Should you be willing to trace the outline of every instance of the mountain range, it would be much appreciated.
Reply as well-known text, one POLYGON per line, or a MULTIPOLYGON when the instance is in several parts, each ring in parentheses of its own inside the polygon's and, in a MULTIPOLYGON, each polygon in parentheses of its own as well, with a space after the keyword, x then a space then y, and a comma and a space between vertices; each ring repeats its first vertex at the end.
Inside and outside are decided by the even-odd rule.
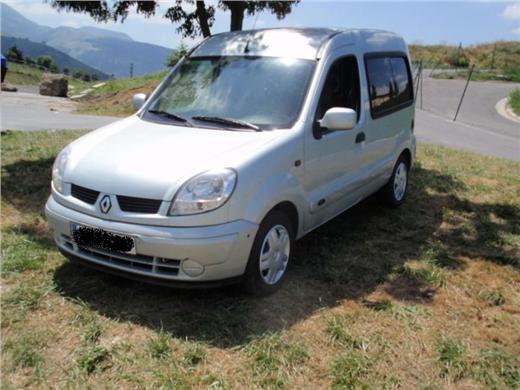
POLYGON ((50 56, 56 63, 62 72, 64 68, 68 68, 71 74, 79 69, 85 74, 91 75, 95 74, 99 80, 104 80, 109 78, 109 75, 84 63, 73 58, 65 53, 47 45, 42 43, 34 42, 24 38, 17 38, 5 36, 1 36, 1 46, 5 51, 14 46, 21 50, 24 56, 28 56, 35 60, 40 56, 50 56))
MULTIPOLYGON (((128 77, 132 65, 134 75, 138 75, 160 71, 165 68, 165 62, 172 50, 164 47, 147 43, 134 41, 131 37, 126 34, 95 27, 83 27, 77 28, 61 26, 55 28, 38 24, 28 19, 11 7, 0 2, 1 24, 1 37, 21 38, 56 49, 81 62, 104 73, 118 77, 128 77)), ((31 52, 23 52, 32 57, 31 52)))

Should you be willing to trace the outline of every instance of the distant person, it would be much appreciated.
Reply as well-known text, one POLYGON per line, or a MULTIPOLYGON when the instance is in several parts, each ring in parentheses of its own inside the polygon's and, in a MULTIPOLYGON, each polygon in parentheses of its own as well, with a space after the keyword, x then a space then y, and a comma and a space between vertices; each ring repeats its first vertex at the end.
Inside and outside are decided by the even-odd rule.
POLYGON ((1 83, 4 83, 4 80, 8 69, 7 64, 7 58, 3 55, 1 55, 1 83))

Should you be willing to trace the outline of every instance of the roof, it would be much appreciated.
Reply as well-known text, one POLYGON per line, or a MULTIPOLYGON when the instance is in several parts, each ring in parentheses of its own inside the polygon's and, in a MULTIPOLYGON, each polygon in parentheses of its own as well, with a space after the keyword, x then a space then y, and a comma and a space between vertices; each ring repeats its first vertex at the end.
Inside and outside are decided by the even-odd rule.
POLYGON ((406 45, 401 37, 394 33, 380 30, 364 29, 301 28, 273 28, 266 29, 239 31, 218 34, 210 37, 201 43, 190 56, 194 57, 209 56, 226 56, 235 55, 287 57, 292 58, 314 59, 319 56, 320 48, 329 40, 334 39, 333 47, 338 47, 342 45, 362 42, 366 50, 406 50, 406 45))
POLYGON ((277 28, 275 29, 265 29, 240 31, 218 34, 206 39, 191 55, 192 57, 205 56, 238 55, 245 55, 277 56, 314 59, 321 45, 332 36, 338 32, 338 30, 319 28, 277 28))

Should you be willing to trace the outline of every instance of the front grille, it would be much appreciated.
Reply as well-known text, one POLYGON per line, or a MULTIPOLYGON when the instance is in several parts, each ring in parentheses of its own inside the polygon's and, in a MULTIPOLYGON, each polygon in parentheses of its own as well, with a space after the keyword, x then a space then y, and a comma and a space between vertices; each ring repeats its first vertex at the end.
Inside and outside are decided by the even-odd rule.
POLYGON ((90 204, 94 204, 96 201, 98 197, 100 192, 83 187, 73 184, 72 183, 71 190, 71 195, 76 198, 86 203, 90 204))
POLYGON ((126 212, 145 213, 153 214, 157 213, 160 207, 162 200, 139 198, 117 195, 117 199, 121 210, 126 212))
POLYGON ((135 254, 135 255, 108 251, 96 248, 89 248, 79 247, 73 243, 70 237, 62 234, 61 236, 64 246, 70 251, 78 253, 91 259, 105 264, 109 266, 114 265, 125 268, 129 270, 134 270, 153 275, 177 276, 179 271, 180 261, 181 260, 135 254))

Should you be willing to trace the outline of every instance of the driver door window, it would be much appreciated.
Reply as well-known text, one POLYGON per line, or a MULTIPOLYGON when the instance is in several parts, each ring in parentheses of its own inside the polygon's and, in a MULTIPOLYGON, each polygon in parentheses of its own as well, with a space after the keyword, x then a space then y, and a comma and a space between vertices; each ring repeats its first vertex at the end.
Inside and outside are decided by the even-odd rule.
POLYGON ((360 114, 360 94, 359 73, 356 58, 351 56, 338 59, 331 67, 327 76, 320 98, 316 114, 316 119, 321 119, 327 110, 333 107, 339 107, 350 108, 357 112, 358 121, 360 114))

